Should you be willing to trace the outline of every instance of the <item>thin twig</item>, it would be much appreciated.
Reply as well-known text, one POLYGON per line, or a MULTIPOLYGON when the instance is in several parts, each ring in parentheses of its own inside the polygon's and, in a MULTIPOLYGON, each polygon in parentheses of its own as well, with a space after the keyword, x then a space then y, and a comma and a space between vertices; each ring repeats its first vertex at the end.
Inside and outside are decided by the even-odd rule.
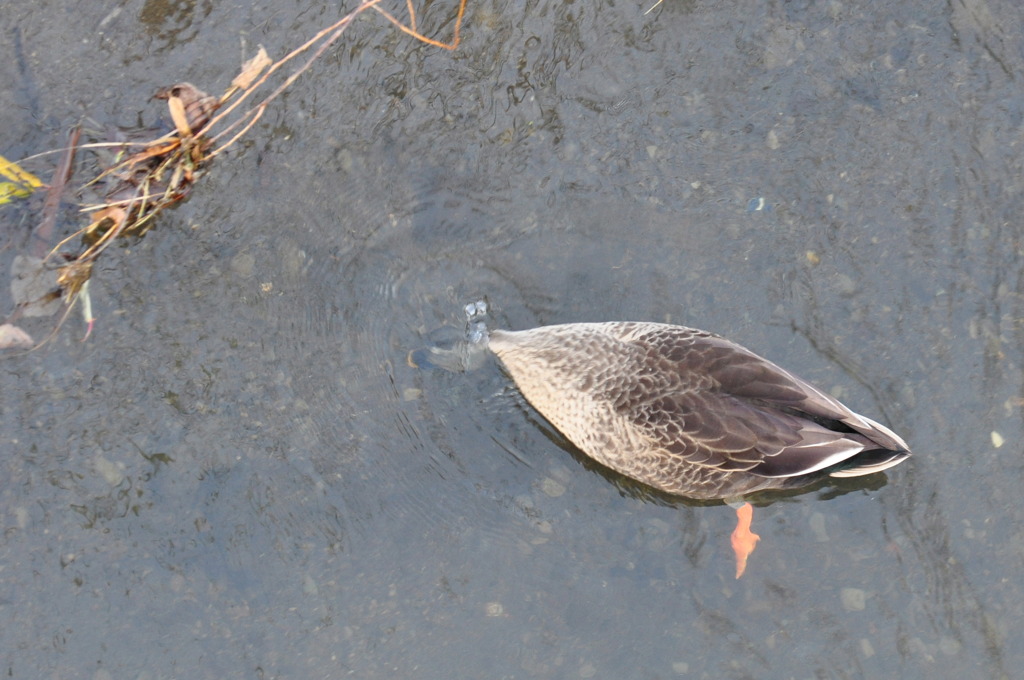
POLYGON ((71 174, 75 153, 81 133, 81 126, 75 126, 69 134, 69 144, 55 171, 47 193, 41 213, 42 219, 33 232, 34 243, 31 250, 35 256, 42 258, 47 252, 56 222, 61 199, 71 174))
MULTIPOLYGON (((198 131, 197 136, 203 136, 209 133, 213 126, 226 117, 267 80, 268 77, 281 68, 288 62, 309 49, 326 36, 330 36, 326 43, 316 53, 312 59, 308 61, 301 67, 286 81, 286 85, 278 88, 263 101, 268 102, 277 96, 300 75, 311 66, 313 61, 322 54, 325 49, 337 39, 352 20, 364 11, 374 6, 383 0, 366 0, 347 15, 338 21, 320 31, 302 45, 270 66, 267 71, 238 98, 229 105, 218 112, 202 129, 198 131)), ((232 123, 227 129, 220 132, 214 139, 221 137, 241 123, 245 116, 243 114, 243 119, 232 123)))
POLYGON ((661 4, 662 4, 663 0, 657 0, 657 2, 647 10, 644 13, 644 15, 647 15, 661 4))
POLYGON ((466 3, 466 0, 461 0, 453 32, 453 40, 449 43, 444 43, 428 37, 418 32, 415 25, 415 13, 411 4, 411 0, 406 0, 409 8, 411 29, 385 10, 375 6, 374 9, 381 14, 391 22, 400 30, 408 34, 425 43, 451 51, 457 49, 460 43, 460 31, 466 3))

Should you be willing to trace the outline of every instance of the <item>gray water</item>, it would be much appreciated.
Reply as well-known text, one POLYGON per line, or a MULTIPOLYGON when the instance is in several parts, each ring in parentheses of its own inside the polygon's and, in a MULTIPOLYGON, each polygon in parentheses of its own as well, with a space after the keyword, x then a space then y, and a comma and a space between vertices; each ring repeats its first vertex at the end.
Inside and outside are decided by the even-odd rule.
MULTIPOLYGON (((1015 0, 931 2, 726 2, 667 0, 652 12, 641 2, 470 2, 460 48, 454 53, 420 45, 369 13, 204 177, 186 203, 162 216, 154 232, 104 254, 90 287, 98 325, 86 343, 75 315, 44 350, 1 359, 0 673, 10 678, 1011 678, 1024 663, 1022 451, 1024 19, 1015 0), (629 319, 677 322, 722 333, 803 376, 906 437, 916 456, 884 476, 809 491, 758 507, 753 528, 763 537, 741 581, 733 579, 730 508, 654 497, 585 461, 526 406, 493 361, 463 375, 414 369, 405 362, 408 351, 458 336, 465 302, 487 298, 496 324, 515 329, 560 322, 629 319)), ((322 3, 15 3, 0 16, 0 153, 14 159, 63 144, 66 128, 86 115, 100 125, 149 125, 165 114, 152 92, 183 79, 220 93, 260 43, 276 58, 345 12, 322 3)), ((5 271, 34 221, 6 207, 5 271)), ((455 3, 433 3, 419 18, 431 35, 449 36, 455 3)), ((28 330, 45 337, 54 320, 36 320, 28 330)))

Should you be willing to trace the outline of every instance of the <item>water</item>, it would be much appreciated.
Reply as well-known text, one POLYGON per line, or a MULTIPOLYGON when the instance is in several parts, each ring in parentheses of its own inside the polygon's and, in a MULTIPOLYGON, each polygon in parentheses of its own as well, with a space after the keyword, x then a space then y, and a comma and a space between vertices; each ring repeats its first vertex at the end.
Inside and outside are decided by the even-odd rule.
MULTIPOLYGON (((1009 677, 1024 663, 1021 512, 1022 297, 1022 15, 1009 0, 935 7, 930 3, 666 3, 644 16, 651 3, 470 3, 459 51, 420 47, 376 17, 364 18, 195 189, 142 240, 106 253, 91 284, 97 329, 83 345, 74 319, 46 350, 3 360, 0 576, 0 658, 12 678, 434 677, 475 678, 1009 677), (719 332, 796 372, 906 437, 916 455, 886 476, 784 498, 757 508, 753 529, 763 537, 742 580, 733 580, 730 508, 654 497, 583 460, 525 404, 493 361, 465 374, 409 367, 407 352, 462 333, 466 303, 486 298, 494 326, 517 329, 558 322, 632 319, 675 322, 719 332)), ((150 94, 183 79, 217 93, 261 43, 276 57, 343 14, 337 6, 133 2, 116 9, 39 3, 3 14, 0 119, 5 157, 17 157, 62 144, 65 127, 85 114, 104 124, 150 124, 162 111, 150 94)), ((454 8, 435 4, 420 18, 425 30, 447 37, 454 8)))

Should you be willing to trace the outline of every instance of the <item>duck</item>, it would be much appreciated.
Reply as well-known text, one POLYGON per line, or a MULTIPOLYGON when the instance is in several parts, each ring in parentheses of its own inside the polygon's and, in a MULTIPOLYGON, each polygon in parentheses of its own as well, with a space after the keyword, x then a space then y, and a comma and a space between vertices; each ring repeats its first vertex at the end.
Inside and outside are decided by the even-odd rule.
POLYGON ((808 382, 742 346, 716 334, 683 326, 649 322, 601 322, 552 325, 517 331, 477 328, 475 340, 493 352, 528 403, 585 455, 619 473, 665 493, 700 500, 722 500, 736 507, 738 525, 731 538, 736 557, 736 578, 742 576, 759 537, 751 531, 752 506, 744 498, 760 491, 797 489, 827 478, 847 478, 880 473, 906 460, 911 454, 908 444, 887 426, 857 413, 808 382))

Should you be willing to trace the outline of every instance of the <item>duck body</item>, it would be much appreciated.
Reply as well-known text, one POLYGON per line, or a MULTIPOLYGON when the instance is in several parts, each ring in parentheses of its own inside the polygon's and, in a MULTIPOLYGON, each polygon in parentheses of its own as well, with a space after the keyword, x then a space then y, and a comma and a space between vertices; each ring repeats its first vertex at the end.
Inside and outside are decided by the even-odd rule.
POLYGON ((760 490, 798 488, 827 476, 842 477, 866 475, 892 467, 910 456, 908 445, 890 429, 847 408, 837 400, 775 364, 718 335, 686 327, 646 322, 610 322, 555 325, 520 331, 491 330, 487 343, 531 405, 584 453, 611 469, 665 492, 700 499, 736 499, 760 490))

